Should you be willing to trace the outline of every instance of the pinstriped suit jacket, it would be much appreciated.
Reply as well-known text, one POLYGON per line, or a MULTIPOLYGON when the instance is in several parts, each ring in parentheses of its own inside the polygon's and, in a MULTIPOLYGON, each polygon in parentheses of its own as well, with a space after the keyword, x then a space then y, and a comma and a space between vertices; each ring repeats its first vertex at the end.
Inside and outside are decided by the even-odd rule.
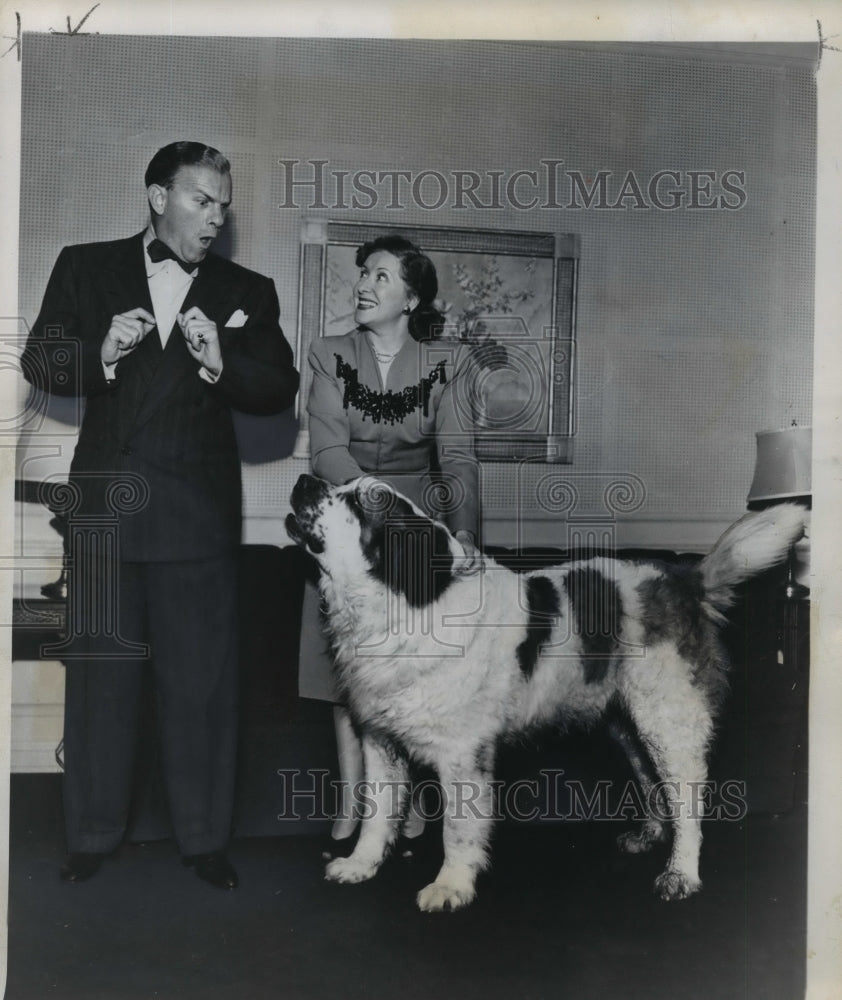
POLYGON ((272 280, 211 254, 202 263, 181 310, 197 305, 219 329, 224 371, 214 386, 202 379, 178 329, 174 330, 162 352, 157 331, 153 329, 139 346, 117 364, 117 380, 108 383, 101 367, 100 348, 113 316, 141 306, 152 312, 141 234, 125 240, 66 247, 59 256, 22 358, 23 375, 35 386, 49 392, 86 397, 85 413, 71 468, 71 481, 81 492, 80 514, 100 514, 123 508, 120 518, 120 557, 127 560, 166 561, 207 558, 237 547, 240 540, 241 514, 240 468, 231 412, 234 408, 250 414, 275 414, 291 406, 299 383, 291 350, 279 326, 279 304, 272 280), (245 325, 225 327, 237 310, 246 317, 245 325))

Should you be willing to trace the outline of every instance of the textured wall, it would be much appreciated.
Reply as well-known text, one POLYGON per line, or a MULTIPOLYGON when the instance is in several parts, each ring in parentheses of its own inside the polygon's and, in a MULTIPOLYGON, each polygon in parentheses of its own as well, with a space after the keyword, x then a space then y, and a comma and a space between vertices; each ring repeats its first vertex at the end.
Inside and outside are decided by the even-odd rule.
MULTIPOLYGON (((516 208, 503 197, 501 209, 425 208, 410 196, 397 211, 382 194, 371 210, 325 209, 322 215, 376 222, 580 233, 576 437, 572 467, 486 467, 483 493, 495 537, 505 538, 510 510, 547 516, 535 492, 551 495, 554 478, 573 478, 582 497, 579 512, 600 513, 602 490, 617 472, 638 477, 646 497, 623 517, 635 542, 653 541, 666 523, 687 525, 666 534, 688 544, 704 543, 708 529, 741 513, 751 477, 755 430, 811 421, 815 139, 815 93, 810 65, 795 59, 716 59, 698 47, 689 53, 547 44, 34 36, 25 43, 20 255, 22 316, 33 320, 53 259, 65 243, 125 236, 144 227, 146 216, 142 171, 153 150, 175 138, 197 138, 222 148, 234 161, 234 210, 222 252, 273 277, 278 287, 285 331, 296 342, 299 236, 302 215, 311 214, 312 189, 297 189, 298 208, 279 208, 286 196, 280 158, 299 160, 299 177, 313 171, 306 161, 328 160, 327 204, 336 198, 334 171, 380 170, 501 172, 505 178, 552 158, 589 179, 606 169, 609 202, 630 170, 643 188, 659 170, 679 170, 686 203, 674 211, 634 207, 635 197, 624 199, 625 209, 516 208), (687 209, 688 171, 715 171, 713 195, 723 194, 719 178, 727 170, 744 171, 743 196, 726 197, 738 209, 687 209)), ((247 510, 253 518, 282 512, 293 479, 306 462, 279 458, 291 450, 295 427, 281 421, 248 429, 252 443, 246 470, 247 510)), ((559 204, 570 201, 560 173, 559 204)), ((520 198, 530 197, 529 183, 520 182, 520 198)))

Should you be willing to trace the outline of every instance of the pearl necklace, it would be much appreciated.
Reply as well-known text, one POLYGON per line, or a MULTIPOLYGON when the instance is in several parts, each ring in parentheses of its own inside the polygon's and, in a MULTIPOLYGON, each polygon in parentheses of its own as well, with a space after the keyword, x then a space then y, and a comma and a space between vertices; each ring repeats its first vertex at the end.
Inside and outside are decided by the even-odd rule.
POLYGON ((370 337, 368 339, 369 344, 374 355, 378 362, 384 363, 393 360, 400 352, 401 348, 392 353, 386 353, 378 351, 375 347, 370 337))

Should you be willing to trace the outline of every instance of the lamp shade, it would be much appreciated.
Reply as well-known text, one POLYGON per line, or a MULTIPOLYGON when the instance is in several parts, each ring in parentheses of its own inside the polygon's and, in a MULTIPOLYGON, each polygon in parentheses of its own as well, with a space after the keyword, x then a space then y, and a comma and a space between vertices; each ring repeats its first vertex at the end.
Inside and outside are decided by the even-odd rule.
POLYGON ((780 430, 769 430, 756 432, 757 454, 753 480, 747 498, 748 503, 811 496, 811 465, 812 427, 793 426, 780 430))

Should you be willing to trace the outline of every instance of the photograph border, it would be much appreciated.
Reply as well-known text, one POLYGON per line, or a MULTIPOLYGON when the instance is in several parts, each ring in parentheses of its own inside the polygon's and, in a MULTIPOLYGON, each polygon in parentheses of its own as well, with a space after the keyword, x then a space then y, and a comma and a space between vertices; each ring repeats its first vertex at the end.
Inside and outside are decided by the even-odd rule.
MULTIPOLYGON (((839 185, 838 158, 842 147, 840 22, 838 5, 822 0, 812 4, 773 3, 738 11, 721 2, 692 13, 664 3, 628 4, 609 0, 599 12, 563 4, 527 4, 526 8, 493 2, 475 21, 467 11, 432 4, 428 10, 395 10, 392 20, 384 21, 382 13, 395 7, 377 4, 368 11, 335 3, 313 3, 285 12, 261 2, 209 9, 194 3, 132 5, 118 0, 103 5, 85 28, 108 34, 268 36, 366 36, 387 32, 385 37, 504 38, 523 40, 597 39, 604 42, 643 40, 705 45, 722 40, 815 42, 819 59, 817 70, 819 147, 815 340, 813 488, 817 498, 813 518, 813 536, 822 542, 812 547, 813 643, 810 719, 811 740, 808 919, 806 964, 808 997, 832 996, 839 984, 839 950, 842 943, 842 862, 837 835, 842 822, 840 727, 842 672, 837 668, 842 640, 842 534, 837 523, 840 486, 839 438, 842 404, 838 375, 840 357, 838 323, 842 310, 842 283, 838 282, 842 257, 842 190, 839 185)), ((53 31, 75 33, 94 8, 91 4, 71 5, 24 0, 4 11, 2 83, 5 98, 2 119, 6 141, 0 157, 8 182, 0 192, 7 265, 0 270, 0 300, 5 318, 17 317, 17 244, 19 213, 20 72, 21 22, 17 9, 23 11, 24 31, 53 31)), ((5 984, 8 911, 8 817, 11 722, 10 628, 0 649, 0 847, 0 992, 5 984)), ((0 507, 0 531, 7 540, 6 571, 0 579, 0 597, 10 608, 14 565, 14 441, 10 438, 0 451, 5 492, 0 507)))

